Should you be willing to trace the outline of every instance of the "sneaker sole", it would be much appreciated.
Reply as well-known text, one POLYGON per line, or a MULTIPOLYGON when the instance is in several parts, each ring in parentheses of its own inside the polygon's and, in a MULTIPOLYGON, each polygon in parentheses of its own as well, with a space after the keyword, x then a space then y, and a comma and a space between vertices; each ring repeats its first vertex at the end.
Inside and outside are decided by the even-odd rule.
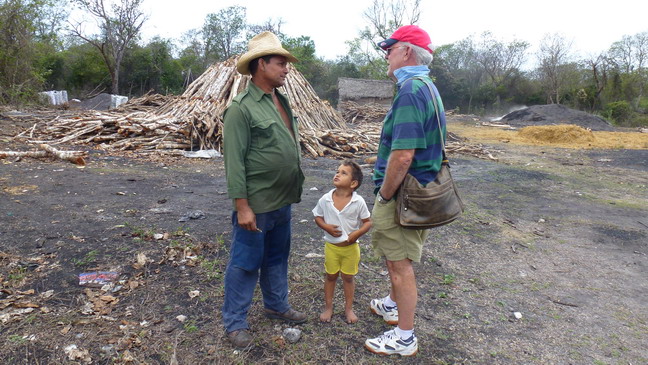
POLYGON ((398 320, 387 320, 379 313, 372 307, 370 305, 370 310, 375 314, 382 317, 385 322, 390 325, 398 325, 398 320))
POLYGON ((411 354, 405 354, 395 353, 397 352, 391 353, 383 352, 376 350, 370 346, 366 344, 364 345, 367 350, 375 354, 386 356, 396 354, 402 357, 409 357, 417 355, 418 349, 418 348, 411 354))

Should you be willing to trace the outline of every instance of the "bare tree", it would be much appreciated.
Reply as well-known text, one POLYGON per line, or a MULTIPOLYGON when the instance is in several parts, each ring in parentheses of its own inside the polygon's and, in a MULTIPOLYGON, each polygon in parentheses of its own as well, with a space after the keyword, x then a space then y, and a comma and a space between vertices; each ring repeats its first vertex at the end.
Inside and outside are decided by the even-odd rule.
POLYGON ((420 4, 421 0, 393 0, 388 2, 384 0, 374 0, 371 6, 363 14, 364 18, 369 21, 370 25, 367 29, 371 37, 370 42, 379 39, 387 39, 395 30, 401 26, 409 24, 417 24, 420 18, 420 4))
POLYGON ((248 25, 247 38, 248 40, 252 38, 258 34, 264 31, 269 31, 277 35, 281 40, 284 36, 281 29, 285 22, 282 18, 274 19, 270 18, 259 24, 248 25))
POLYGON ((481 84, 485 77, 485 73, 484 69, 477 61, 474 37, 471 36, 449 45, 442 46, 436 50, 437 58, 445 60, 444 64, 450 74, 454 75, 457 79, 461 79, 465 85, 465 91, 468 95, 468 113, 473 112, 473 99, 479 91, 481 84))
POLYGON ((568 80, 568 63, 570 60, 570 51, 572 43, 565 40, 564 36, 558 34, 548 35, 542 39, 537 57, 538 59, 538 67, 537 72, 538 76, 547 96, 547 102, 551 104, 555 103, 560 104, 561 93, 568 80))
POLYGON ((640 101, 643 97, 645 84, 648 79, 648 73, 646 69, 646 64, 648 60, 648 31, 631 36, 627 35, 623 36, 621 40, 613 43, 608 52, 608 56, 610 61, 618 71, 626 74, 628 78, 627 81, 632 87, 632 92, 634 100, 633 105, 635 109, 639 108, 640 101))
MULTIPOLYGON (((592 110, 596 107, 595 103, 602 105, 601 95, 607 84, 608 74, 608 58, 603 54, 590 56, 584 60, 584 64, 588 67, 592 75, 592 79, 595 90, 595 94, 593 97, 593 103, 589 106, 592 110)), ((588 99, 588 95, 582 95, 582 99, 588 99)))
POLYGON ((90 13, 97 20, 101 33, 97 35, 88 35, 83 31, 81 23, 72 24, 71 32, 98 49, 110 73, 112 85, 112 94, 119 94, 119 80, 121 63, 128 46, 138 38, 141 28, 147 18, 139 8, 144 0, 118 0, 107 7, 104 0, 73 0, 83 9, 90 13))
POLYGON ((613 64, 620 70, 625 73, 630 73, 633 68, 635 52, 634 51, 634 41, 632 36, 624 35, 621 40, 613 43, 608 52, 608 55, 613 64))
POLYGON ((525 60, 525 53, 529 46, 528 42, 515 40, 507 44, 494 38, 491 32, 484 32, 481 38, 481 42, 477 43, 476 54, 477 59, 492 82, 497 87, 501 86, 508 77, 518 70, 525 60))
POLYGON ((372 4, 363 14, 364 19, 369 23, 360 33, 358 37, 350 41, 346 42, 349 49, 349 55, 360 68, 366 77, 379 78, 385 75, 385 67, 386 63, 381 49, 377 47, 376 42, 387 38, 398 28, 404 25, 416 24, 420 21, 421 7, 420 9, 421 0, 373 0, 372 4))
MULTIPOLYGON (((475 51, 476 60, 483 68, 485 73, 488 77, 496 90, 507 82, 514 75, 518 72, 526 57, 525 53, 530 44, 524 41, 514 40, 507 44, 502 41, 495 39, 491 32, 484 32, 481 37, 481 41, 477 43, 475 51)), ((498 92, 495 104, 499 107, 501 98, 498 92)))

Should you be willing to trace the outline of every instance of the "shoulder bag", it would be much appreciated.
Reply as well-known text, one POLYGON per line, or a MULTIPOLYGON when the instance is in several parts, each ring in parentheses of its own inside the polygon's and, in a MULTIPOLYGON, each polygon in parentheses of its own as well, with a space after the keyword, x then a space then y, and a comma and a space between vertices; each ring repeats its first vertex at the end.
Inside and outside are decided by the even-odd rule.
POLYGON ((443 158, 441 167, 434 181, 424 186, 419 183, 415 177, 408 173, 398 190, 396 204, 396 223, 405 228, 412 229, 427 229, 447 224, 458 218, 464 210, 464 206, 450 172, 449 164, 445 152, 445 142, 442 132, 436 94, 431 86, 423 80, 429 88, 434 105, 442 144, 443 158))

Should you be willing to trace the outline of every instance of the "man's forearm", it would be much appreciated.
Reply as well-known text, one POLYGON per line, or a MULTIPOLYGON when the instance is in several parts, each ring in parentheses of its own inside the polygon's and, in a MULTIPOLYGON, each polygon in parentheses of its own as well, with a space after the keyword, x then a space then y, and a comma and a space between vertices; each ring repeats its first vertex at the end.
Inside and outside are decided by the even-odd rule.
POLYGON ((400 185, 406 176, 413 159, 415 150, 411 149, 412 150, 393 150, 390 155, 387 166, 384 180, 379 193, 386 199, 391 199, 396 193, 400 185))

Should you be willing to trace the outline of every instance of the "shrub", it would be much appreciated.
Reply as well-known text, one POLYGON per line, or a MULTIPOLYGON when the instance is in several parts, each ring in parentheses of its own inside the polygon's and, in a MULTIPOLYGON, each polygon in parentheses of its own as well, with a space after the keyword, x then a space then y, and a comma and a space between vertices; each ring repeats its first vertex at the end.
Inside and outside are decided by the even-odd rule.
POLYGON ((603 113, 607 118, 612 120, 616 125, 623 126, 627 126, 630 122, 634 114, 631 105, 626 101, 618 101, 606 104, 603 113))

